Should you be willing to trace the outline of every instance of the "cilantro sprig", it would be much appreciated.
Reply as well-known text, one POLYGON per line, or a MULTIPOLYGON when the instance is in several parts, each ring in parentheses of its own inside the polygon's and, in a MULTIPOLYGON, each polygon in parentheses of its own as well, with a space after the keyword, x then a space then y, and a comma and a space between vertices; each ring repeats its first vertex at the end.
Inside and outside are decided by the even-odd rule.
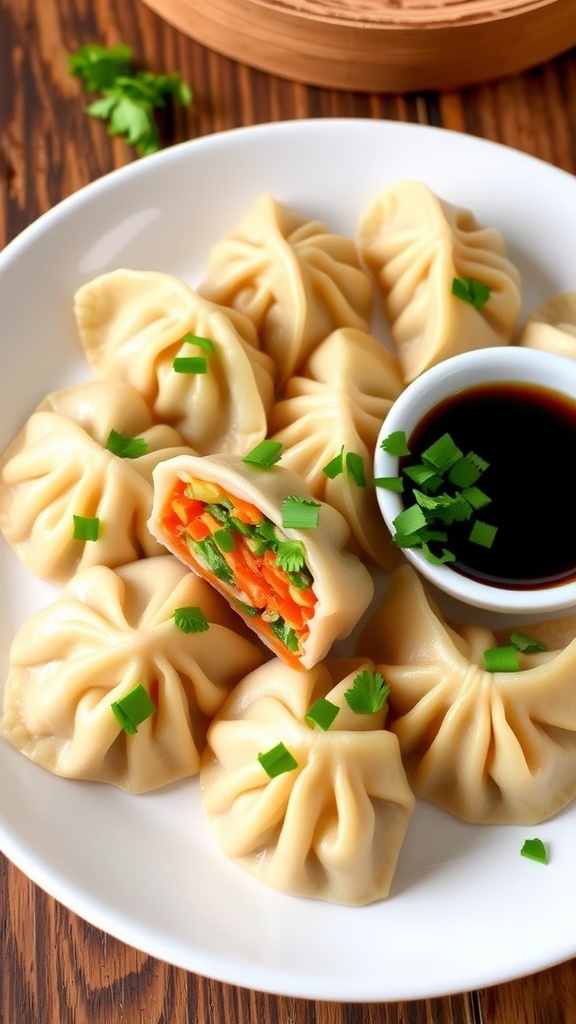
POLYGON ((148 70, 133 70, 132 49, 124 44, 110 48, 94 44, 85 44, 75 53, 69 55, 68 62, 71 75, 82 79, 87 91, 102 94, 86 107, 86 113, 95 118, 108 122, 108 135, 123 137, 128 144, 134 146, 140 156, 152 153, 161 148, 160 133, 155 113, 174 103, 186 107, 192 102, 193 94, 178 72, 167 74, 157 74, 148 70))

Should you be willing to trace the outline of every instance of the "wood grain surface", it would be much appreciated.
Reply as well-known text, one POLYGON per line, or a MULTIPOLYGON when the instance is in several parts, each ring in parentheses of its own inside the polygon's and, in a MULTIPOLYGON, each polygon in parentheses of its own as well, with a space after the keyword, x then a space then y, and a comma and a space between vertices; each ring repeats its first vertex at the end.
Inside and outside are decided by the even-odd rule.
MULTIPOLYGON (((253 123, 318 116, 369 117, 433 124, 492 139, 541 158, 576 173, 576 51, 515 77, 459 92, 394 95, 361 94, 323 90, 269 76, 221 57, 174 30, 138 0, 0 0, 0 246, 55 203, 99 176, 136 158, 122 141, 108 139, 103 125, 85 116, 83 86, 68 75, 66 54, 86 42, 130 43, 140 64, 160 72, 179 69, 195 90, 195 106, 177 114, 170 128, 169 142, 253 123)), ((0 857, 0 1024, 279 1024, 572 1024, 576 1019, 576 960, 495 988, 440 999, 397 1004, 344 1004, 275 997, 217 983, 169 966, 128 947, 83 922, 37 888, 16 868, 0 857)))

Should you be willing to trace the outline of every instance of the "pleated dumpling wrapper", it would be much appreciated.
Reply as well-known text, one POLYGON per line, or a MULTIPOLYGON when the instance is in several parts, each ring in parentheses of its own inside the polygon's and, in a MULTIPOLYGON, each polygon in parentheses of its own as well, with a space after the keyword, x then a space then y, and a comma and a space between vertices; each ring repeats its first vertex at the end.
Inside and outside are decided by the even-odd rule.
POLYGON ((77 574, 55 602, 31 616, 20 629, 11 645, 9 673, 5 689, 1 734, 35 763, 60 776, 110 783, 134 793, 144 793, 197 773, 208 724, 236 683, 264 660, 258 646, 238 632, 238 620, 218 593, 167 554, 114 570, 96 566, 77 574), (111 705, 119 702, 129 720, 127 730, 121 725, 111 705), (143 721, 132 703, 139 696, 146 706, 143 721))
POLYGON ((369 604, 375 587, 368 571, 356 556, 344 549, 351 534, 344 518, 331 506, 314 500, 301 478, 276 464, 264 470, 233 456, 183 456, 166 461, 154 472, 154 501, 149 525, 152 535, 193 570, 213 584, 273 651, 293 665, 309 668, 326 655, 335 640, 348 636, 369 604))
POLYGON ((3 454, 0 463, 0 527, 6 539, 29 572, 56 584, 66 583, 77 570, 93 565, 119 566, 144 556, 163 554, 164 550, 150 535, 146 525, 152 506, 152 469, 164 458, 192 451, 173 427, 155 423, 141 394, 122 381, 89 381, 47 395, 3 454))
POLYGON ((302 375, 289 380, 282 400, 274 406, 270 421, 270 436, 283 445, 282 465, 303 477, 314 497, 330 503, 346 518, 359 550, 388 572, 398 563, 398 552, 382 519, 372 481, 372 469, 375 445, 380 428, 393 402, 404 388, 396 357, 371 335, 351 328, 343 328, 334 332, 316 349, 302 369, 302 375))
POLYGON ((389 685, 389 726, 398 737, 406 770, 415 794, 470 822, 534 824, 552 816, 576 798, 576 617, 518 627, 531 638, 546 643, 549 649, 539 653, 518 653, 518 671, 487 671, 484 665, 484 652, 496 646, 509 645, 514 626, 496 634, 483 625, 451 625, 428 594, 413 568, 405 566, 395 572, 380 608, 361 637, 359 649, 368 652, 389 685))
POLYGON ((471 212, 440 199, 423 182, 407 181, 391 185, 383 189, 365 211, 359 223, 358 243, 361 256, 374 275, 382 295, 391 333, 406 382, 411 381, 429 367, 464 351, 506 344, 512 341, 521 305, 520 274, 507 256, 504 239, 498 230, 480 226, 471 212), (461 282, 459 295, 452 293, 455 278, 461 282), (459 297, 463 290, 469 299, 459 297))
MULTIPOLYGON (((330 661, 302 673, 275 659, 248 675, 235 689, 210 726, 200 774, 203 806, 222 851, 261 881, 284 892, 346 905, 362 905, 387 897, 415 801, 403 768, 396 737, 384 728, 385 705, 376 700, 372 713, 352 710, 344 693, 360 688, 357 677, 374 677, 372 662, 366 660, 330 661), (310 712, 323 722, 320 726, 306 716, 310 712)), ((379 679, 375 679, 374 694, 382 692, 379 679)))
POLYGON ((533 311, 528 318, 520 334, 519 341, 520 346, 544 350, 576 360, 576 292, 569 292, 557 295, 533 311))
POLYGON ((272 361, 260 348, 254 327, 249 319, 232 309, 225 309, 203 298, 176 277, 164 273, 118 270, 104 275, 82 286, 75 295, 75 314, 81 340, 91 367, 97 376, 123 379, 140 391, 156 417, 176 427, 190 446, 202 454, 217 452, 246 452, 267 434, 267 415, 272 401, 274 368, 272 361))
POLYGON ((277 387, 280 391, 288 379, 305 361, 316 346, 335 329, 345 326, 368 330, 373 302, 373 286, 369 276, 361 266, 354 241, 331 231, 325 226, 280 203, 270 194, 264 193, 256 201, 233 231, 214 246, 209 255, 205 279, 198 291, 214 302, 233 307, 248 315, 256 327, 262 346, 273 358, 276 366, 277 387))

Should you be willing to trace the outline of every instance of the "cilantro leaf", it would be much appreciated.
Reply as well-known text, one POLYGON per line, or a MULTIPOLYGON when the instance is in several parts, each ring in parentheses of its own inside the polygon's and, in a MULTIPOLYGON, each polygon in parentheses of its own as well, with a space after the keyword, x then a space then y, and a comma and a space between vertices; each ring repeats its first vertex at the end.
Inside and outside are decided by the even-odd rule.
POLYGON ((344 694, 346 700, 353 712, 360 714, 372 714, 380 710, 384 705, 391 688, 385 683, 381 674, 364 669, 354 679, 352 685, 344 694))
POLYGON ((113 85, 115 80, 118 76, 131 74, 132 50, 128 45, 124 44, 109 48, 95 44, 87 44, 80 47, 78 51, 68 56, 69 69, 72 76, 83 79, 86 89, 90 92, 97 92, 113 85))

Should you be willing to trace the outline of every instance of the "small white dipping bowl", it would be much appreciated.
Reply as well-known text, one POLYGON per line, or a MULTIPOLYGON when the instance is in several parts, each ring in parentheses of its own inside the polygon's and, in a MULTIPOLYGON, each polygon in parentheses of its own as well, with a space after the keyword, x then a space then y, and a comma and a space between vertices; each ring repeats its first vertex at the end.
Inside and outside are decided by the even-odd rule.
MULTIPOLYGON (((374 465, 375 478, 399 476, 399 459, 383 451, 381 441, 394 431, 404 431, 408 439, 423 417, 441 402, 460 391, 483 384, 502 383, 525 383, 546 388, 576 402, 576 362, 566 357, 537 350, 512 346, 477 350, 450 358, 426 371, 406 387, 390 410, 381 428, 376 446, 374 465)), ((450 563, 437 565, 427 560, 420 548, 404 548, 405 556, 423 576, 439 589, 457 600, 476 607, 504 613, 523 614, 548 613, 576 605, 576 572, 565 580, 534 587, 510 588, 472 579, 450 567, 450 563)), ((403 495, 377 486, 376 491, 381 513, 391 533, 395 532, 393 522, 404 508, 403 495)), ((568 468, 576 465, 576 451, 567 462, 568 468)), ((576 516, 571 509, 565 513, 572 518, 576 530, 576 516)), ((487 511, 479 513, 479 518, 489 518, 487 511)))

